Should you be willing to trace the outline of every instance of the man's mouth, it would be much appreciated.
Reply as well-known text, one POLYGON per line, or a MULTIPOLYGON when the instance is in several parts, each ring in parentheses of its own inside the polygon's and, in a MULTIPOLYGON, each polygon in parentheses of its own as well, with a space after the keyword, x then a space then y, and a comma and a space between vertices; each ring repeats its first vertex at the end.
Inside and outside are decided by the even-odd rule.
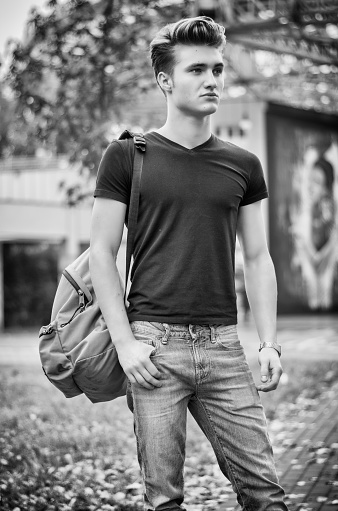
POLYGON ((218 94, 214 93, 208 93, 201 95, 204 97, 213 97, 218 98, 218 94))

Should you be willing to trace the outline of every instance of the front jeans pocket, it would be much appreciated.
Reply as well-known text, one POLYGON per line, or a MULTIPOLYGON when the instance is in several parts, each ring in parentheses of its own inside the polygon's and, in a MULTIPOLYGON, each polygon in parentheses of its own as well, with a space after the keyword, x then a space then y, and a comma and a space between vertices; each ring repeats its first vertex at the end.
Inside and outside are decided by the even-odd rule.
POLYGON ((218 328, 215 335, 215 340, 218 345, 228 351, 243 351, 243 348, 241 344, 238 336, 237 329, 236 325, 227 326, 218 328))
POLYGON ((151 353, 151 357, 155 355, 160 345, 159 334, 159 330, 155 327, 150 324, 150 323, 142 321, 143 322, 132 322, 130 325, 134 336, 137 341, 150 345, 154 348, 151 353))

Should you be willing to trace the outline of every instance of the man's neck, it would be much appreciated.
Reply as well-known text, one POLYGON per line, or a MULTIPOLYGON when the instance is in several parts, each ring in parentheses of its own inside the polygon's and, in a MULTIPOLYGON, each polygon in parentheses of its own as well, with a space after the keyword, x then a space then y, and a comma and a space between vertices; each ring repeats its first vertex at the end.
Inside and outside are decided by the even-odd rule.
POLYGON ((211 137, 210 116, 202 118, 187 117, 176 118, 174 119, 168 116, 167 120, 163 127, 157 130, 158 133, 172 141, 177 143, 189 149, 191 149, 200 145, 207 141, 211 137))

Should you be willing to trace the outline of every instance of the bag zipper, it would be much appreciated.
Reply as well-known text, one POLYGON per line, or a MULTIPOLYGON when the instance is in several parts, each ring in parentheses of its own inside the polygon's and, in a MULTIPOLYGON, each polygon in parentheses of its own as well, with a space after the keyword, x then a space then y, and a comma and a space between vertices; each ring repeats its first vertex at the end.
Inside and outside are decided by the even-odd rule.
POLYGON ((82 290, 79 288, 77 291, 77 293, 79 297, 79 305, 71 317, 67 322, 60 325, 61 328, 65 327, 67 325, 73 320, 77 313, 77 312, 82 313, 85 307, 85 296, 82 290))

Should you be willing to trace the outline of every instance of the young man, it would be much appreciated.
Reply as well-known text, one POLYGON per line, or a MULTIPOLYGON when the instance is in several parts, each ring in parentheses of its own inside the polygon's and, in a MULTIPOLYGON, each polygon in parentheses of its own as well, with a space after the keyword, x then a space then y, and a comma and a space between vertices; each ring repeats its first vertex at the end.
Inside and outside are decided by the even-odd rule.
POLYGON ((278 483, 264 415, 257 390, 266 392, 276 389, 282 371, 276 339, 276 283, 273 265, 268 252, 259 202, 267 196, 261 165, 254 155, 215 137, 210 130, 210 117, 218 108, 224 83, 222 51, 225 43, 224 29, 209 18, 199 17, 180 21, 163 28, 150 45, 156 79, 167 101, 167 121, 163 127, 146 135, 147 146, 144 160, 137 231, 128 311, 125 310, 116 264, 130 192, 132 163, 126 156, 121 142, 114 142, 108 147, 99 169, 92 222, 91 249, 91 271, 94 287, 121 364, 129 380, 128 394, 133 406, 139 460, 145 485, 145 509, 158 511, 183 509, 183 468, 185 452, 186 418, 188 408, 213 446, 220 468, 232 484, 240 506, 248 510, 287 510, 283 500, 284 492, 278 483), (234 260, 236 231, 240 239, 245 261, 247 291, 262 345, 259 355, 262 383, 256 388, 236 332, 237 315, 234 282, 234 260))

